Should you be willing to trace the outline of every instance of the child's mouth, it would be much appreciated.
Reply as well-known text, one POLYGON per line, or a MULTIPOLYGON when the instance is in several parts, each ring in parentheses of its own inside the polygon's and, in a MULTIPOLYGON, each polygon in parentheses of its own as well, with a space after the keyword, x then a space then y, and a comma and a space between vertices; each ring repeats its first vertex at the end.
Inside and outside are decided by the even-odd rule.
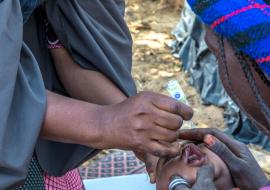
POLYGON ((198 146, 191 143, 185 145, 182 151, 182 158, 187 165, 195 166, 198 167, 202 166, 205 162, 206 161, 206 157, 204 153, 202 152, 198 146))

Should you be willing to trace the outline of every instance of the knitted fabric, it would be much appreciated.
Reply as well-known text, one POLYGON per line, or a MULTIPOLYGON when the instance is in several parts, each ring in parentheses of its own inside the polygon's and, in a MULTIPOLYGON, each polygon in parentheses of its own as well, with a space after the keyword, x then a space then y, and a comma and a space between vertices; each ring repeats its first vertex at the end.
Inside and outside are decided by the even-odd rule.
POLYGON ((208 25, 217 33, 224 37, 228 40, 236 47, 242 52, 246 55, 255 60, 261 70, 263 71, 266 76, 270 77, 270 5, 263 0, 187 0, 189 4, 195 13, 208 25))
POLYGON ((50 176, 42 170, 42 169, 35 156, 34 156, 31 161, 30 165, 29 166, 27 177, 24 182, 20 187, 15 188, 15 190, 83 190, 85 189, 80 175, 78 169, 75 169, 66 173, 66 174, 60 177, 56 177, 50 176))

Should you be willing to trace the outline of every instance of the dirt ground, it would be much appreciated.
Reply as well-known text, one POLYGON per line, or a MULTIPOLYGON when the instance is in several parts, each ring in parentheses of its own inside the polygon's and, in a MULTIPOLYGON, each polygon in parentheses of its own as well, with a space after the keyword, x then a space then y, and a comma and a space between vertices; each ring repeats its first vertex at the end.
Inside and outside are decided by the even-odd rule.
POLYGON ((157 92, 166 94, 166 91, 164 87, 169 80, 174 79, 181 81, 181 85, 188 98, 190 104, 193 108, 195 112, 193 122, 199 127, 215 127, 224 128, 223 115, 223 110, 212 106, 203 106, 199 96, 195 89, 188 84, 188 78, 185 73, 181 69, 181 65, 180 61, 172 56, 170 52, 170 49, 167 44, 175 38, 171 34, 172 29, 176 26, 180 18, 180 12, 169 6, 160 6, 158 0, 127 0, 126 19, 133 37, 134 44, 133 47, 133 74, 139 91, 144 91, 144 90, 157 92))
MULTIPOLYGON (((167 94, 165 86, 170 79, 175 79, 179 80, 182 87, 185 92, 190 104, 194 110, 195 114, 194 113, 193 123, 200 127, 211 127, 224 128, 223 110, 214 106, 203 106, 201 100, 196 90, 188 84, 188 76, 181 69, 181 62, 170 54, 170 49, 167 44, 171 42, 174 38, 171 34, 171 32, 180 19, 180 11, 166 5, 159 6, 159 0, 126 0, 127 5, 126 10, 126 20, 130 29, 133 39, 133 69, 132 73, 139 91, 152 91, 167 94)), ((254 146, 250 146, 253 153, 266 173, 270 176, 270 153, 263 151, 258 147, 254 146)), ((93 161, 101 158, 109 152, 103 150, 103 154, 99 154, 99 156, 86 163, 88 166, 93 161)))
MULTIPOLYGON (((166 5, 159 6, 159 0, 127 0, 126 19, 128 24, 134 41, 133 50, 133 76, 136 81, 137 87, 139 91, 147 90, 167 94, 165 88, 166 83, 171 79, 175 79, 179 80, 182 87, 188 98, 190 104, 194 110, 194 114, 193 123, 199 127, 215 127, 224 129, 223 109, 212 106, 203 106, 201 100, 196 90, 188 84, 188 76, 181 69, 181 62, 170 54, 170 49, 167 44, 174 40, 174 36, 171 35, 171 32, 180 19, 180 11, 166 5)), ((270 177, 270 156, 269 152, 263 151, 258 147, 250 145, 250 149, 268 176, 270 177)))

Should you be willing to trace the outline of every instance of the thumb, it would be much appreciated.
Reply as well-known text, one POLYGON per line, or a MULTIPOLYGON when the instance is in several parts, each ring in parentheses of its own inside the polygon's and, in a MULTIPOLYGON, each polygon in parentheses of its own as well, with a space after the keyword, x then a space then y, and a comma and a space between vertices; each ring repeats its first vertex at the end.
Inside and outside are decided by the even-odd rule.
POLYGON ((156 175, 157 169, 157 165, 159 158, 151 155, 147 155, 146 161, 145 163, 147 172, 150 178, 150 181, 151 183, 155 183, 156 182, 156 178, 157 174, 156 175))
POLYGON ((192 190, 216 190, 216 188, 214 182, 214 169, 213 165, 204 165, 198 170, 197 174, 197 178, 195 183, 192 188, 192 190))
POLYGON ((156 183, 156 172, 154 171, 155 172, 151 172, 147 171, 148 174, 150 179, 150 183, 152 184, 156 183))
POLYGON ((211 135, 206 135, 204 138, 204 142, 207 146, 207 147, 221 158, 228 166, 229 167, 233 164, 237 164, 239 162, 239 158, 233 153, 232 152, 226 145, 215 137, 211 135))
POLYGON ((214 166, 210 164, 206 164, 208 165, 204 165, 200 168, 199 169, 197 173, 197 181, 203 181, 205 179, 214 180, 214 166))

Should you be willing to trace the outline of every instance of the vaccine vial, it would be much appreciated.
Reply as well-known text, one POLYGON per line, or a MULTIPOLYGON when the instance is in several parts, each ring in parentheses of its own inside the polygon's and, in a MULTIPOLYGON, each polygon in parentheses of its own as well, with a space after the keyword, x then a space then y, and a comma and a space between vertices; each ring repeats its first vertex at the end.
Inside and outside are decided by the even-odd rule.
MULTIPOLYGON (((177 80, 171 80, 167 83, 166 87, 166 91, 167 90, 171 97, 187 105, 189 105, 189 103, 184 92, 179 83, 177 80)), ((192 121, 186 121, 188 122, 184 122, 182 127, 180 128, 183 129, 189 129, 194 128, 196 127, 192 121)))

